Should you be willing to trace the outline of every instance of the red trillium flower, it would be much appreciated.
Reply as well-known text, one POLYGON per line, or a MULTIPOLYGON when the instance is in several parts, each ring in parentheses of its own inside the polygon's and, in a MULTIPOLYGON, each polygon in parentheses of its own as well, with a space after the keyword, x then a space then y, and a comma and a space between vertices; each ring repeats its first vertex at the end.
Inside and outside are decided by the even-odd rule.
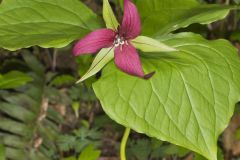
MULTIPOLYGON (((114 51, 114 59, 116 66, 124 72, 128 73, 128 74, 146 79, 150 78, 154 74, 152 73, 145 75, 141 63, 140 58, 138 54, 136 49, 133 44, 134 39, 138 37, 141 32, 141 26, 140 17, 137 9, 135 5, 129 0, 124 0, 124 14, 121 26, 119 26, 117 21, 109 4, 108 0, 104 0, 104 6, 103 13, 104 19, 108 28, 104 29, 99 29, 92 32, 78 42, 76 44, 73 49, 73 53, 75 56, 87 54, 91 54, 95 53, 104 48, 109 48, 107 51, 103 50, 99 52, 98 60, 94 61, 92 66, 88 72, 88 73, 92 71, 97 65, 101 65, 100 68, 101 68, 106 64, 99 64, 103 58, 108 59, 103 63, 109 62, 111 58, 105 58, 110 54, 110 52, 114 51)), ((173 51, 173 49, 169 47, 164 46, 167 51, 173 51)), ((91 74, 86 77, 81 79, 81 81, 93 75, 91 74)), ((151 38, 145 37, 149 41, 153 40, 151 38)), ((145 39, 142 37, 138 39, 145 39)))

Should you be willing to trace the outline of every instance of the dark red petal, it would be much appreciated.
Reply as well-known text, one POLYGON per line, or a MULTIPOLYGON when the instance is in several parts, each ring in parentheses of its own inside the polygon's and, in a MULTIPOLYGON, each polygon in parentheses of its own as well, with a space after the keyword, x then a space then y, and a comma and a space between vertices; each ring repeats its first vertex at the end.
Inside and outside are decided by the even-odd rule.
POLYGON ((98 51, 103 48, 107 48, 112 46, 115 38, 116 34, 113 30, 109 29, 99 29, 97 30, 92 32, 82 39, 76 43, 73 49, 73 54, 76 56, 86 54, 94 53, 98 51))
POLYGON ((137 37, 140 34, 141 30, 141 22, 139 14, 137 9, 135 5, 130 1, 132 0, 124 0, 124 15, 120 32, 126 39, 133 39, 137 37))
POLYGON ((140 60, 139 56, 135 48, 129 43, 127 44, 129 45, 125 44, 123 45, 115 48, 115 64, 116 64, 118 68, 127 73, 131 75, 132 75, 144 78, 145 77, 140 60))

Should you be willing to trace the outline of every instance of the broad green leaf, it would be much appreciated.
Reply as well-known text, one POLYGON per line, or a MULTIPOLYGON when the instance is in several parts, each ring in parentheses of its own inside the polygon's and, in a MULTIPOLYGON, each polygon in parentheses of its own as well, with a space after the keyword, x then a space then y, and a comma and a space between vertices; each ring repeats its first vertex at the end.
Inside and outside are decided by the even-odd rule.
POLYGON ((222 19, 226 17, 230 10, 234 8, 233 6, 217 5, 205 5, 201 4, 195 0, 137 0, 137 6, 140 12, 142 20, 143 26, 143 35, 159 35, 166 34, 170 32, 174 31, 180 28, 186 27, 193 23, 208 24, 215 21, 222 19))
POLYGON ((93 145, 90 145, 86 147, 82 152, 79 158, 79 160, 97 160, 99 157, 101 153, 101 151, 99 150, 95 150, 93 145))
POLYGON ((204 39, 198 35, 190 33, 183 33, 168 37, 163 43, 180 50, 176 52, 161 54, 145 55, 142 61, 145 72, 155 71, 156 73, 151 79, 145 80, 127 75, 116 68, 114 64, 108 66, 104 69, 103 76, 94 85, 94 90, 102 105, 105 112, 115 121, 138 132, 147 134, 148 136, 155 137, 164 141, 168 141, 172 143, 192 150, 204 156, 210 160, 217 160, 217 138, 227 125, 234 111, 235 104, 240 100, 240 61, 236 49, 228 42, 224 40, 209 41, 204 39))
POLYGON ((168 46, 156 40, 149 37, 143 36, 138 36, 138 37, 132 40, 131 41, 134 46, 138 49, 142 50, 144 52, 170 52, 175 51, 177 50, 172 47, 168 46))
POLYGON ((106 27, 117 31, 119 24, 114 14, 114 12, 113 12, 108 0, 104 0, 103 3, 103 17, 106 24, 106 27))
POLYGON ((17 71, 13 71, 9 72, 3 75, 0 74, 0 89, 11 89, 19 87, 24 85, 30 81, 32 81, 32 78, 29 76, 21 72, 17 71))
POLYGON ((38 45, 44 47, 61 47, 65 46, 74 40, 81 38, 84 35, 94 29, 99 28, 100 24, 98 19, 96 15, 81 2, 78 0, 28 0, 21 1, 17 0, 4 0, 0 6, 0 47, 5 48, 11 50, 15 50, 21 48, 29 47, 34 45, 38 45))
POLYGON ((114 58, 114 49, 112 48, 105 48, 101 50, 96 56, 92 64, 89 69, 85 75, 81 77, 81 79, 76 83, 79 83, 94 75, 98 72, 110 61, 114 58))

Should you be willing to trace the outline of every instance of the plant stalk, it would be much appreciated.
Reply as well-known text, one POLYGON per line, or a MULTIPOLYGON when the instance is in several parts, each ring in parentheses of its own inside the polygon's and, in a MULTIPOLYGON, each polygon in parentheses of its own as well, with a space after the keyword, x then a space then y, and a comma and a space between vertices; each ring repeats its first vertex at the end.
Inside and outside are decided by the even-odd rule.
POLYGON ((122 139, 121 142, 120 155, 120 159, 122 160, 126 160, 126 146, 127 142, 131 129, 130 128, 126 128, 122 139))

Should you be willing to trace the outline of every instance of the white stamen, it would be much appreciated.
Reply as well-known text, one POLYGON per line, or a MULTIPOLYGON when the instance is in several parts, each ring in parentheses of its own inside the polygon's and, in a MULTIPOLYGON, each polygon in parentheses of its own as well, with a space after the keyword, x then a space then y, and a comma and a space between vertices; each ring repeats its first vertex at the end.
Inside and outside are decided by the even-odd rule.
POLYGON ((116 47, 120 46, 121 48, 122 51, 122 44, 123 46, 126 42, 127 45, 127 41, 123 40, 125 39, 119 35, 116 35, 115 39, 113 45, 114 43, 115 48, 116 47))

